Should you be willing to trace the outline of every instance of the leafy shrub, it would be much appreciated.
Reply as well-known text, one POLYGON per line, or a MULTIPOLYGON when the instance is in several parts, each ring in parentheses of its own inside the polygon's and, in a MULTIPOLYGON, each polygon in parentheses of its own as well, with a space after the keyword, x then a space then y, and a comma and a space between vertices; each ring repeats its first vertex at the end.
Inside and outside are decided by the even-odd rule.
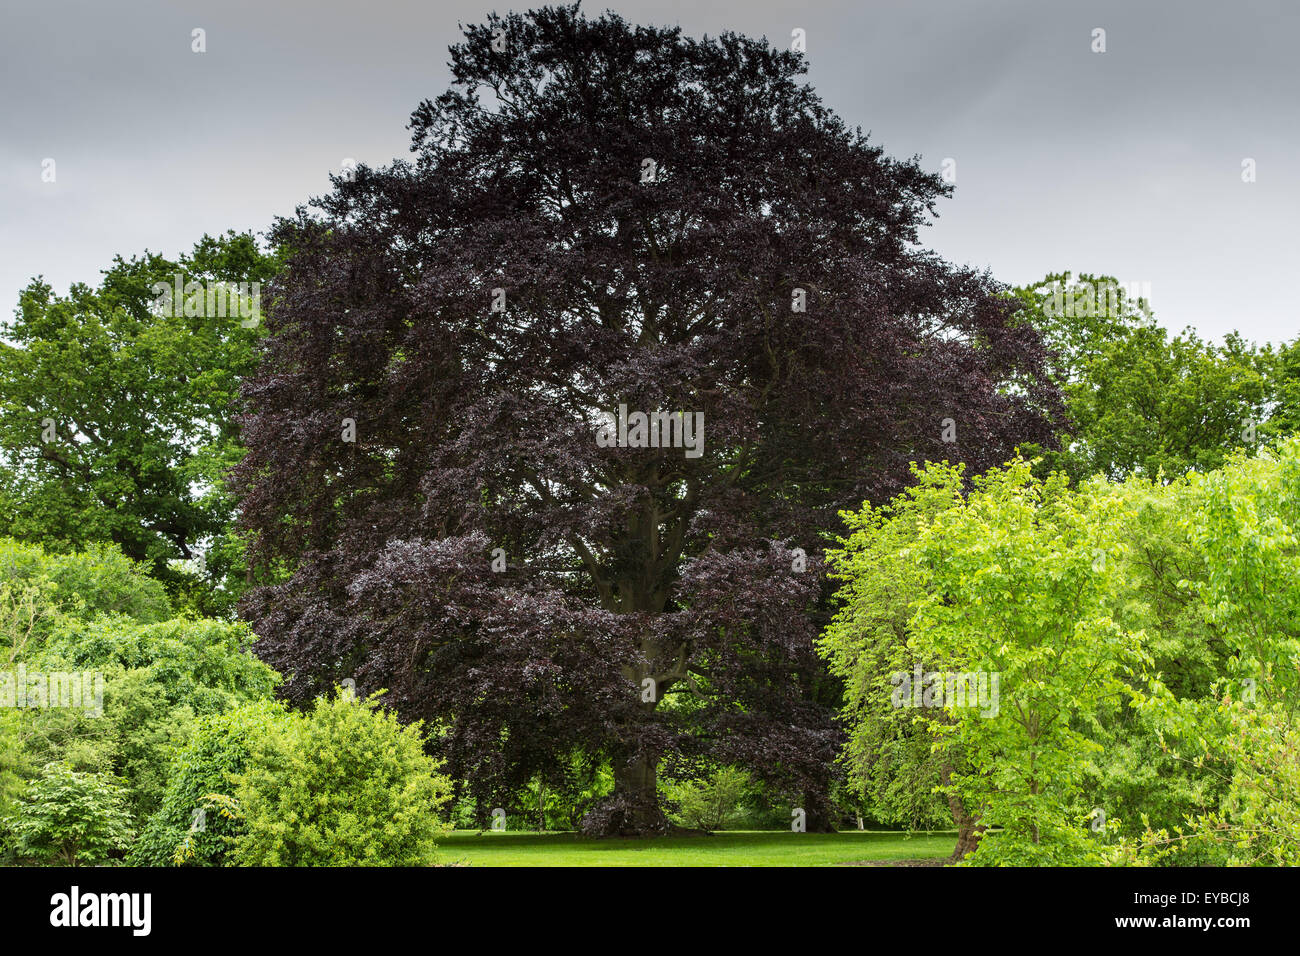
POLYGON ((309 715, 292 714, 271 723, 266 735, 255 740, 235 795, 245 828, 235 838, 235 861, 242 866, 383 866, 428 865, 434 861, 436 838, 447 829, 437 818, 452 789, 449 781, 438 773, 439 764, 425 754, 419 724, 402 727, 394 715, 379 708, 378 700, 359 701, 344 693, 331 700, 319 699, 309 715))
POLYGON ((9 823, 19 854, 44 862, 57 861, 67 866, 103 864, 128 847, 132 835, 125 806, 125 793, 104 775, 78 772, 58 761, 45 766, 39 778, 32 782, 9 823))
POLYGON ((205 619, 176 619, 140 625, 118 618, 103 617, 91 622, 67 621, 50 635, 46 659, 70 670, 119 664, 126 668, 150 668, 152 679, 162 687, 170 703, 188 705, 197 714, 222 712, 247 701, 269 697, 279 681, 278 674, 251 654, 255 637, 245 624, 205 619))
POLYGON ((737 768, 723 767, 704 780, 680 782, 669 788, 667 796, 678 808, 674 815, 681 824, 692 828, 710 831, 723 830, 734 825, 741 815, 742 805, 749 782, 748 774, 737 768))
POLYGON ((63 612, 87 620, 102 614, 121 615, 141 623, 159 622, 171 616, 172 608, 163 585, 147 574, 144 567, 130 560, 115 545, 91 544, 84 551, 68 554, 47 553, 41 546, 23 543, 9 538, 0 538, 0 581, 16 586, 48 583, 50 601, 63 612))
MULTIPOLYGON (((177 751, 187 743, 197 716, 224 712, 249 701, 269 698, 279 678, 275 672, 250 654, 252 635, 244 625, 217 621, 180 619, 141 625, 122 617, 103 616, 91 622, 63 619, 52 629, 38 658, 27 663, 44 671, 98 672, 103 674, 103 716, 90 716, 78 708, 24 709, 11 722, 24 743, 14 758, 17 777, 29 780, 47 761, 60 760, 81 771, 112 773, 128 789, 128 808, 139 826, 160 806, 166 786, 166 770, 177 751)), ((0 804, 13 785, 3 772, 7 761, 0 759, 0 804)))
POLYGON ((1197 828, 1204 840, 1227 849, 1229 865, 1300 866, 1300 732, 1293 709, 1275 703, 1253 708, 1238 700, 1224 704, 1231 729, 1224 742, 1227 763, 1232 767, 1232 781, 1219 813, 1198 818, 1197 828))
MULTIPOLYGON (((1178 865, 1245 866, 1249 865, 1300 866, 1300 732, 1293 707, 1285 703, 1235 699, 1229 694, 1217 703, 1205 702, 1190 711, 1195 740, 1185 740, 1186 753, 1180 753, 1180 744, 1173 743, 1170 751, 1195 765, 1211 767, 1216 775, 1229 777, 1228 787, 1217 809, 1186 815, 1182 824, 1171 827, 1150 828, 1138 838, 1126 840, 1114 849, 1115 862, 1134 864, 1172 863, 1178 865)), ((1272 682, 1266 679, 1262 689, 1272 690, 1272 682)))
POLYGON ((239 821, 212 811, 205 800, 209 794, 223 794, 233 790, 236 776, 242 772, 254 741, 269 735, 275 722, 286 717, 282 704, 268 700, 249 703, 224 714, 199 717, 188 745, 175 758, 168 769, 166 786, 159 809, 152 815, 128 857, 131 865, 168 866, 178 863, 199 866, 232 865, 233 838, 243 829, 239 821))

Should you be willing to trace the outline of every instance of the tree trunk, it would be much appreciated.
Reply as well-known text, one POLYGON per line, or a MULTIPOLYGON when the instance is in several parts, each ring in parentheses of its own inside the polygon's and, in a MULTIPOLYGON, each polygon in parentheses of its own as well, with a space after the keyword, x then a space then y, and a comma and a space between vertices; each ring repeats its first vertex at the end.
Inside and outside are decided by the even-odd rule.
MULTIPOLYGON (((605 836, 641 836, 669 832, 673 827, 660 808, 657 784, 658 757, 641 752, 630 757, 625 753, 613 756, 614 791, 598 811, 583 821, 583 829, 590 834, 605 836)), ((653 676, 652 664, 626 667, 623 672, 637 693, 642 693, 645 679, 653 676)), ((657 706, 665 685, 657 681, 651 695, 640 702, 641 710, 649 716, 657 706)), ((659 656, 651 638, 643 641, 642 650, 648 660, 654 662, 659 656)))
POLYGON ((641 798, 647 798, 657 801, 657 770, 649 760, 642 756, 615 767, 614 771, 615 781, 615 793, 641 798))
POLYGON ((831 833, 836 832, 829 803, 824 794, 805 791, 803 795, 803 799, 806 816, 805 820, 806 832, 813 833, 831 833))
POLYGON ((957 844, 949 860, 950 864, 960 862, 970 853, 974 852, 977 848, 985 827, 978 824, 976 819, 967 814, 963 810, 959 818, 955 815, 958 828, 957 844))
POLYGON ((656 761, 643 755, 628 761, 615 760, 614 773, 615 784, 609 818, 602 829, 608 835, 636 836, 667 832, 672 827, 659 806, 656 761))
MULTIPOLYGON (((947 795, 947 801, 958 832, 957 843, 948 863, 961 862, 968 854, 974 852, 986 828, 978 823, 978 817, 969 813, 958 795, 949 791, 947 795)), ((950 768, 944 765, 940 772, 941 783, 946 787, 950 787, 950 768)))

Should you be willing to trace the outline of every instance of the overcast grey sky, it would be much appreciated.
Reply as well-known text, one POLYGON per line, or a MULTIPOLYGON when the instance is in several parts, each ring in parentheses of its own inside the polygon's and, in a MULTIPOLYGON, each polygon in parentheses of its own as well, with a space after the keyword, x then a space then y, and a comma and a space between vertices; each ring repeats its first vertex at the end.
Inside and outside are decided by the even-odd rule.
MULTIPOLYGON (((583 6, 591 14, 610 7, 634 22, 677 24, 695 36, 731 29, 787 46, 795 27, 806 31, 809 78, 825 102, 896 156, 918 155, 928 168, 955 160, 956 190, 923 240, 951 260, 987 267, 1001 280, 1020 284, 1063 269, 1112 274, 1123 282, 1149 283, 1157 319, 1216 338, 1234 328, 1261 342, 1297 337, 1295 216, 1300 206, 1300 4, 1278 0, 1208 2, 1085 2, 933 0, 725 0, 611 0, 583 6), (1255 160, 1256 182, 1242 182, 1245 159, 1255 160), (1093 52, 1095 28, 1105 29, 1105 53, 1093 52)), ((95 282, 115 253, 181 253, 205 232, 264 228, 310 196, 322 193, 347 156, 374 166, 407 154, 409 112, 447 87, 446 50, 459 28, 508 3, 303 0, 131 0, 4 0, 0 18, 0 308, 9 313, 23 284, 41 273, 62 292, 72 280, 95 282), (192 29, 206 30, 206 53, 191 52, 192 29), (45 159, 54 159, 55 182, 42 181, 45 159)))

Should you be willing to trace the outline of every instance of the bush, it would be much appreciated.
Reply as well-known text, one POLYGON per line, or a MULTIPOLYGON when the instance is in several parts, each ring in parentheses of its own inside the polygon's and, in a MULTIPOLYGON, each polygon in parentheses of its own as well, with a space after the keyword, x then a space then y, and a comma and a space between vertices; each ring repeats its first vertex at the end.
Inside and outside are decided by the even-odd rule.
POLYGON ((47 584, 50 588, 50 601, 63 612, 86 620, 101 614, 123 615, 141 623, 157 622, 172 616, 171 603, 162 584, 148 575, 144 567, 130 560, 114 545, 92 544, 83 551, 70 554, 50 554, 38 545, 27 544, 8 538, 0 538, 0 581, 17 587, 47 584))
POLYGON ((68 866, 103 864, 128 847, 131 837, 129 817, 124 807, 124 792, 104 775, 78 772, 59 762, 51 762, 45 766, 40 777, 32 783, 9 822, 18 853, 45 863, 56 861, 68 866))
POLYGON ((1233 770, 1231 785, 1220 813, 1207 815, 1196 822, 1204 840, 1230 849, 1229 865, 1300 866, 1300 735, 1292 708, 1279 703, 1263 704, 1256 708, 1239 701, 1227 701, 1223 706, 1231 729, 1223 741, 1224 760, 1233 770))
POLYGON ((308 715, 290 715, 273 722, 266 735, 256 740, 235 794, 244 829, 235 839, 235 862, 245 866, 389 866, 430 865, 434 860, 436 838, 447 828, 437 820, 440 809, 450 798, 451 783, 437 772, 440 765, 425 754, 419 724, 402 727, 394 715, 379 708, 378 700, 359 701, 344 693, 331 700, 320 699, 308 715))
POLYGON ((669 789, 668 798, 679 806, 675 815, 681 824, 692 828, 711 831, 727 829, 739 819, 749 780, 745 772, 735 768, 725 767, 718 770, 705 780, 680 782, 669 789))
POLYGON ((1171 863, 1178 865, 1252 866, 1300 866, 1300 734, 1292 706, 1288 703, 1244 701, 1227 696, 1196 715, 1196 727, 1203 735, 1186 743, 1189 749, 1184 758, 1212 768, 1217 775, 1229 776, 1229 785, 1218 809, 1187 816, 1183 825, 1148 829, 1138 840, 1127 840, 1115 850, 1116 862, 1135 864, 1171 863))
POLYGON ((63 618, 50 630, 40 655, 27 660, 28 667, 46 671, 99 672, 103 674, 103 715, 90 716, 79 708, 18 709, 11 720, 0 718, 0 727, 10 725, 23 743, 12 759, 13 774, 5 773, 11 761, 0 753, 0 808, 16 788, 14 779, 31 779, 45 763, 57 759, 82 772, 110 772, 129 790, 128 808, 139 827, 159 808, 167 783, 165 772, 174 755, 188 742, 196 717, 223 712, 253 700, 268 699, 280 677, 249 653, 252 636, 245 625, 217 621, 180 619, 141 625, 122 617, 103 616, 90 623, 63 618))
POLYGON ((132 669, 149 668, 153 680, 163 688, 169 703, 187 705, 197 714, 218 713, 252 700, 269 698, 280 679, 278 674, 251 654, 255 637, 246 625, 215 620, 179 618, 140 626, 119 618, 102 617, 92 622, 65 621, 51 633, 45 658, 50 663, 72 670, 118 665, 132 669))
POLYGON ((242 773, 254 741, 269 735, 275 722, 285 719, 284 707, 276 701, 260 701, 237 708, 230 713, 200 717, 187 747, 176 756, 168 771, 167 784, 159 809, 152 815, 128 858, 131 865, 160 866, 183 864, 198 866, 232 865, 233 840, 243 830, 241 821, 213 812, 206 799, 209 794, 225 794, 234 790, 236 775, 242 773))

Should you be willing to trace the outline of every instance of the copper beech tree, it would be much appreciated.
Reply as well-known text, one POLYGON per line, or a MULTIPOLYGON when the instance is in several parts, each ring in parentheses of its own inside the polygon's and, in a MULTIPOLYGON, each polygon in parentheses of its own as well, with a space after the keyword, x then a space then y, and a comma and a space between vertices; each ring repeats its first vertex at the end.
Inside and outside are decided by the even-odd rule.
POLYGON ((914 459, 963 460, 975 471, 1007 458, 1020 441, 1048 442, 1060 402, 1045 378, 1042 341, 988 275, 952 266, 918 246, 918 230, 950 187, 912 161, 895 161, 829 111, 802 81, 803 55, 730 33, 700 40, 566 7, 489 19, 451 49, 452 88, 412 114, 413 160, 357 170, 272 232, 294 252, 275 286, 260 370, 244 384, 246 458, 237 473, 254 564, 263 581, 242 603, 261 638, 258 653, 288 676, 283 692, 299 703, 350 677, 362 695, 381 688, 404 719, 427 718, 451 771, 487 800, 579 755, 612 763, 615 791, 584 820, 592 833, 649 833, 667 827, 655 784, 661 767, 686 776, 716 764, 737 765, 805 803, 810 827, 825 822, 825 795, 839 740, 813 644, 826 596, 821 533, 838 527, 837 511, 898 492, 914 459))

